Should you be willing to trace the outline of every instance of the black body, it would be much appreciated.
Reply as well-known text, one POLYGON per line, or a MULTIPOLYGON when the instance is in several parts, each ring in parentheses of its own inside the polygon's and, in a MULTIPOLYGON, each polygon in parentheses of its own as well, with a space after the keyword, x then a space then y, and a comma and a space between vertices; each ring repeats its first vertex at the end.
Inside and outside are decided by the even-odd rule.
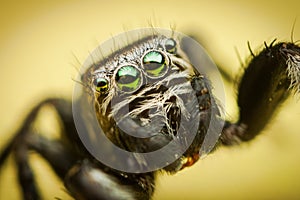
MULTIPOLYGON (((35 183, 34 176, 28 161, 29 160, 28 151, 33 150, 40 154, 49 164, 65 184, 66 188, 75 199, 151 199, 154 192, 156 172, 136 174, 125 173, 109 168, 93 158, 85 148, 78 137, 72 115, 72 105, 70 101, 61 99, 47 99, 33 108, 11 142, 1 151, 0 160, 0 168, 8 156, 12 153, 18 167, 18 176, 24 199, 41 199, 35 183), (57 112, 62 123, 62 137, 57 140, 50 140, 35 132, 32 126, 40 109, 50 104, 57 112)), ((237 122, 226 122, 219 140, 217 146, 224 145, 232 145, 255 138, 270 120, 281 103, 285 100, 292 90, 298 92, 299 88, 299 83, 295 82, 295 77, 300 74, 292 74, 291 67, 299 67, 300 57, 300 47, 292 43, 278 43, 267 47, 262 51, 253 57, 241 77, 238 88, 238 97, 237 101, 239 106, 240 116, 237 122)), ((201 80, 201 75, 195 75, 191 81, 203 110, 216 106, 209 103, 212 97, 207 92, 210 88, 209 82, 201 80)), ((203 140, 203 135, 199 134, 184 155, 189 159, 182 168, 191 165, 198 160, 197 153, 203 140)), ((162 170, 176 173, 174 169, 179 163, 174 163, 175 167, 171 165, 162 170)), ((129 140, 126 140, 122 145, 126 146, 129 140)), ((210 118, 200 119, 204 121, 210 118)))

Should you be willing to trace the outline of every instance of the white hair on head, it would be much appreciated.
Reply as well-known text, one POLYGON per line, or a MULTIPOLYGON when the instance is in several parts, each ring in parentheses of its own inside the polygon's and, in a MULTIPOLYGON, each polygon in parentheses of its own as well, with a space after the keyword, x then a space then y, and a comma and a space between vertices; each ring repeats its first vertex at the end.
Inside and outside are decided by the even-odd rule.
POLYGON ((287 62, 287 70, 288 76, 291 80, 291 82, 289 88, 290 89, 294 90, 295 95, 300 93, 300 55, 296 54, 298 55, 287 54, 288 60, 287 58, 286 64, 287 62))

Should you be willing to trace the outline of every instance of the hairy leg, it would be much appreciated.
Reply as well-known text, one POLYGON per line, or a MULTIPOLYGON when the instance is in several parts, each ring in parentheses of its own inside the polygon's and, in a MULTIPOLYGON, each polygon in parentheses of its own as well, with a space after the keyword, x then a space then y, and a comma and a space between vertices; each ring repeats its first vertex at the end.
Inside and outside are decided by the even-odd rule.
POLYGON ((62 120, 64 128, 70 128, 70 124, 68 120, 70 116, 71 110, 70 103, 62 99, 48 99, 41 102, 33 108, 24 121, 22 125, 13 138, 8 144, 1 152, 0 157, 0 169, 3 164, 8 156, 12 153, 16 162, 18 179, 20 185, 22 189, 24 199, 40 199, 40 195, 36 186, 34 174, 31 167, 29 163, 29 151, 34 150, 43 156, 55 170, 59 177, 63 177, 71 166, 72 162, 76 160, 74 155, 65 147, 66 145, 60 142, 56 141, 52 141, 43 137, 43 136, 36 132, 32 126, 37 119, 38 114, 41 109, 47 105, 51 105, 59 114, 62 120))
POLYGON ((19 183, 23 193, 23 198, 27 200, 37 199, 41 199, 35 180, 34 173, 29 163, 29 151, 32 150, 41 155, 48 163, 59 177, 65 184, 70 193, 70 195, 77 199, 149 199, 153 193, 154 181, 154 173, 135 175, 127 175, 113 170, 92 159, 83 149, 80 142, 76 131, 72 114, 71 102, 61 99, 48 99, 35 106, 25 120, 22 126, 13 138, 0 154, 0 167, 3 165, 7 157, 12 153, 16 162, 19 183), (37 132, 32 128, 32 124, 37 120, 38 113, 40 109, 50 104, 57 112, 62 122, 62 129, 64 130, 60 138, 55 140, 44 137, 42 133, 37 132))
POLYGON ((265 49, 260 53, 252 58, 241 79, 238 88, 238 103, 240 115, 239 120, 233 124, 227 122, 224 128, 221 138, 221 142, 226 145, 230 145, 238 143, 242 141, 249 141, 259 134, 263 128, 267 125, 280 106, 286 99, 290 93, 299 93, 300 89, 300 47, 292 43, 278 43, 273 46, 273 41, 269 46, 265 45, 265 49))

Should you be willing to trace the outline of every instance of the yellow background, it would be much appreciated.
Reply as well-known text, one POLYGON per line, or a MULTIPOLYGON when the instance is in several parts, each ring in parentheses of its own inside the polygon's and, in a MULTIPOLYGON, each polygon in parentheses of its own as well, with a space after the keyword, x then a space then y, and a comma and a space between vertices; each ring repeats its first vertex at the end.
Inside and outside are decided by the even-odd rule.
MULTIPOLYGON (((300 13, 300 3, 296 0, 276 1, 263 1, 259 0, 249 1, 230 0, 224 1, 192 1, 188 0, 180 1, 155 0, 143 1, 97 1, 12 1, 8 3, 0 2, 0 113, 0 148, 10 138, 30 108, 38 101, 48 96, 65 97, 71 97, 73 85, 72 78, 77 75, 74 66, 80 67, 76 59, 82 62, 99 43, 123 31, 147 26, 151 24, 167 28, 176 26, 176 30, 200 37, 213 58, 224 65, 231 74, 238 74, 240 65, 234 49, 237 48, 244 61, 249 54, 245 42, 250 41, 253 49, 260 48, 264 41, 270 42, 275 38, 289 41, 293 22, 300 13)), ((155 199, 300 199, 300 137, 299 133, 300 103, 296 98, 291 98, 264 133, 253 142, 229 149, 222 149, 191 167, 173 176, 164 175, 158 179, 155 199)), ((44 194, 45 199, 53 199, 57 197, 68 199, 61 184, 49 173, 49 168, 45 167, 43 162, 35 161, 35 167, 39 181, 39 185, 44 194)), ((15 173, 11 157, 0 174, 0 199, 15 199, 20 197, 16 186, 15 173)), ((236 108, 234 103, 234 90, 230 89, 231 85, 226 83, 227 102, 229 102, 226 108, 228 116, 234 119, 236 115, 236 108)), ((299 19, 295 27, 294 36, 295 40, 300 39, 300 24, 299 19)))

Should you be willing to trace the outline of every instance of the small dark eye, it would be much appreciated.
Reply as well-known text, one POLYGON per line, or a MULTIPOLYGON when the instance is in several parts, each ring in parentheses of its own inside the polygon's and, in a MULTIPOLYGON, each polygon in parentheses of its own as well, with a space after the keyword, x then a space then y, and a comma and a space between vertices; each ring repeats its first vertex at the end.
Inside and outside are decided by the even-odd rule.
POLYGON ((157 78, 163 76, 166 72, 168 68, 165 57, 161 52, 155 51, 151 51, 147 53, 146 53, 142 60, 143 62, 143 66, 145 70, 150 77, 157 78))
POLYGON ((115 77, 115 80, 119 89, 122 91, 127 92, 132 92, 137 90, 141 85, 142 79, 140 71, 135 67, 130 65, 126 66, 123 66, 120 68, 118 70, 115 77))
POLYGON ((94 80, 93 83, 95 87, 95 90, 98 92, 103 92, 107 91, 108 87, 108 83, 107 79, 103 78, 98 78, 94 80))
POLYGON ((165 44, 165 48, 167 52, 171 53, 175 53, 176 51, 176 41, 174 39, 170 38, 167 40, 166 40, 165 44))

